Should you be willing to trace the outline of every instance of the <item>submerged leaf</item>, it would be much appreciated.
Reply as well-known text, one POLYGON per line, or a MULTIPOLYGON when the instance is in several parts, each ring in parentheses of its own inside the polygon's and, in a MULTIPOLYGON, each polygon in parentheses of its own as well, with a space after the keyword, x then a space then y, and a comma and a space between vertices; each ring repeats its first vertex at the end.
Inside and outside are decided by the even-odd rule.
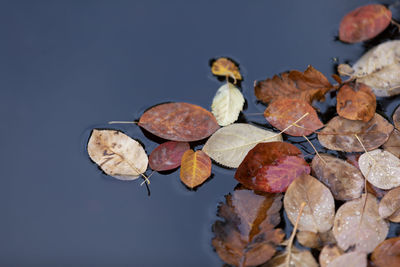
MULTIPOLYGON (((318 267, 318 263, 315 260, 312 254, 307 250, 303 250, 301 251, 294 248, 293 250, 292 248, 291 254, 290 267, 318 267)), ((287 251, 278 253, 273 259, 272 259, 265 264, 264 264, 260 267, 287 267, 286 259, 287 257, 287 251)))
POLYGON ((211 167, 212 165, 211 160, 204 152, 200 150, 195 152, 189 148, 183 155, 181 161, 181 169, 180 176, 181 180, 184 184, 190 188, 193 188, 201 184, 210 177, 211 173, 211 167))
POLYGON ((389 191, 381 200, 379 204, 379 213, 382 218, 386 218, 391 221, 396 223, 400 223, 400 186, 389 191))
POLYGON ((136 141, 121 132, 114 130, 102 130, 94 129, 89 140, 87 148, 90 158, 107 174, 122 180, 133 180, 137 178, 146 171, 148 163, 148 158, 142 146, 136 141))
POLYGON ((224 126, 228 125, 234 122, 238 119, 239 113, 242 111, 245 100, 240 90, 230 83, 226 83, 226 84, 220 87, 217 92, 213 100, 212 105, 212 111, 219 125, 224 126))
POLYGON ((248 152, 259 143, 263 142, 282 141, 282 136, 271 131, 264 130, 249 124, 240 123, 236 123, 231 125, 221 128, 214 133, 207 141, 202 150, 215 161, 225 166, 233 168, 237 168, 243 160, 248 152))
POLYGON ((149 164, 151 168, 156 171, 162 171, 171 170, 176 168, 180 166, 182 157, 185 152, 190 149, 189 143, 184 142, 169 141, 161 144, 152 151, 149 157, 149 164))
POLYGON ((336 258, 342 255, 343 253, 343 251, 336 245, 327 245, 323 247, 319 256, 319 262, 321 267, 327 267, 329 263, 333 261, 336 258))
POLYGON ((380 267, 396 267, 400 266, 400 237, 394 237, 396 238, 391 238, 384 241, 376 247, 372 254, 371 259, 375 266, 380 267))
POLYGON ((367 255, 366 253, 358 252, 348 252, 350 253, 343 254, 336 258, 326 266, 329 267, 341 267, 345 266, 358 267, 367 267, 367 255))
POLYGON ((216 60, 212 63, 211 70, 214 75, 221 76, 229 76, 233 78, 238 80, 242 80, 242 77, 239 71, 239 69, 234 62, 227 58, 221 57, 216 60))

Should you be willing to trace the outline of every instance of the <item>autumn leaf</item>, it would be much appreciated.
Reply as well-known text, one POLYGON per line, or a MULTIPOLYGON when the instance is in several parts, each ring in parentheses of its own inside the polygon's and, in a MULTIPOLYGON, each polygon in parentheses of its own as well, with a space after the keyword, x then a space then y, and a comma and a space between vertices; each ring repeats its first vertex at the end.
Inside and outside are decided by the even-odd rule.
POLYGON ((133 180, 137 178, 146 171, 148 163, 148 158, 146 153, 140 143, 119 131, 113 130, 102 130, 94 129, 89 140, 87 148, 90 158, 107 174, 121 180, 133 180))
POLYGON ((234 62, 227 58, 221 57, 216 60, 212 63, 211 70, 214 75, 221 76, 229 76, 235 79, 236 80, 242 80, 242 76, 241 75, 238 67, 234 62))
POLYGON ((342 255, 343 253, 343 251, 336 245, 328 245, 324 246, 320 253, 319 258, 319 262, 321 267, 327 267, 329 263, 333 261, 336 258, 342 255))
POLYGON ((400 130, 400 106, 398 106, 395 111, 393 115, 393 122, 395 126, 396 129, 400 130))
POLYGON ((337 95, 337 113, 342 117, 351 120, 360 120, 366 122, 372 119, 375 114, 376 106, 376 98, 371 89, 367 85, 360 83, 354 84, 346 84, 341 87, 337 95))
POLYGON ((326 266, 329 267, 341 267, 345 266, 360 267, 367 267, 367 255, 366 253, 358 252, 351 252, 340 255, 338 258, 337 256, 332 262, 331 262, 326 266))
POLYGON ((389 191, 381 200, 379 204, 379 213, 382 218, 386 218, 391 221, 396 223, 400 223, 400 186, 389 191))
POLYGON ((279 212, 282 206, 282 195, 257 192, 240 187, 231 194, 225 196, 226 203, 220 203, 217 215, 222 219, 217 220, 212 227, 214 235, 212 243, 218 254, 221 259, 228 264, 236 266, 253 266, 262 264, 271 258, 275 253, 275 247, 281 242, 284 237, 283 230, 274 228, 280 223, 280 216, 279 212))
POLYGON ((303 246, 310 248, 320 249, 322 247, 329 244, 334 244, 337 242, 336 241, 331 230, 328 231, 323 233, 317 233, 309 231, 301 231, 297 233, 297 241, 303 246))
POLYGON ((274 101, 270 104, 268 106, 264 112, 264 116, 270 124, 281 131, 285 130, 284 133, 294 136, 305 136, 309 135, 319 128, 323 127, 322 123, 319 119, 317 114, 313 107, 305 101, 298 99, 293 99, 281 98, 274 101), (307 113, 308 113, 307 117, 299 121, 298 120, 307 113), (287 128, 292 124, 297 121, 298 121, 293 127, 287 128))
POLYGON ((243 160, 248 152, 259 143, 263 142, 282 141, 282 135, 274 132, 262 129, 249 124, 240 123, 236 123, 231 125, 221 128, 214 133, 207 141, 202 150, 209 156, 218 163, 231 168, 237 168, 243 160))
POLYGON ((171 170, 176 168, 180 166, 182 157, 185 152, 190 149, 189 143, 184 142, 169 141, 161 144, 153 150, 149 157, 149 162, 150 168, 156 171, 162 171, 171 170))
POLYGON ((250 150, 238 168, 235 174, 235 178, 242 184, 251 189, 269 192, 285 192, 290 183, 304 173, 310 173, 310 168, 303 158, 301 156, 301 151, 293 145, 283 142, 269 142, 267 143, 260 143, 250 150))
POLYGON ((283 73, 279 76, 275 75, 273 78, 269 78, 263 81, 258 81, 255 85, 255 94, 257 99, 265 103, 269 103, 274 100, 281 98, 301 99, 311 104, 313 100, 323 100, 326 92, 333 88, 333 87, 328 80, 322 73, 310 66, 308 66, 307 70, 303 73, 299 71, 295 70, 289 72, 283 73))
POLYGON ((187 103, 167 103, 155 106, 146 111, 140 118, 138 125, 155 135, 168 140, 187 142, 195 141, 203 139, 209 136, 217 130, 219 126, 213 114, 199 106, 187 103))
POLYGON ((376 247, 371 256, 372 261, 376 267, 396 267, 400 266, 400 237, 394 237, 396 238, 391 238, 384 241, 376 247))
POLYGON ((399 131, 396 129, 395 128, 389 137, 389 138, 383 145, 383 149, 391 153, 397 157, 399 158, 400 156, 400 131, 399 131))
MULTIPOLYGON (((290 267, 318 267, 318 265, 310 251, 306 250, 299 250, 295 248, 291 251, 291 254, 290 267)), ((273 259, 272 259, 266 263, 261 266, 262 267, 287 267, 287 263, 286 261, 287 255, 287 251, 286 251, 278 253, 273 259)))
POLYGON ((204 152, 200 150, 195 152, 189 148, 183 155, 181 161, 181 167, 180 176, 181 180, 184 184, 190 188, 194 188, 202 183, 210 177, 211 173, 211 164, 212 166, 211 160, 204 152))
POLYGON ((350 43, 354 43, 363 41, 368 40, 373 38, 386 29, 389 24, 390 24, 392 15, 390 10, 385 7, 385 6, 377 4, 369 4, 371 5, 362 6, 350 12, 345 16, 343 18, 340 24, 339 31, 339 39, 344 42, 350 43))
POLYGON ((236 121, 241 111, 242 111, 245 100, 240 90, 230 83, 228 82, 219 88, 213 100, 212 105, 212 111, 219 125, 226 126, 236 121))

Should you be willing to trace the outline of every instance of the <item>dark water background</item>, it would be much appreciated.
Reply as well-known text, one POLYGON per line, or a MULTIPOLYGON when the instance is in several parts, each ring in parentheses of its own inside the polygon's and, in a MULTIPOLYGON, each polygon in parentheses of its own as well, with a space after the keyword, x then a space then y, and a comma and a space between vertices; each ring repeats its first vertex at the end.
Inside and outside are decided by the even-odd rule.
MULTIPOLYGON (((195 191, 190 191, 179 181, 179 171, 166 175, 155 173, 151 178, 151 197, 147 196, 146 188, 139 185, 141 181, 123 182, 104 175, 87 157, 86 144, 91 131, 95 127, 108 127, 107 122, 111 120, 135 120, 149 107, 165 101, 183 101, 209 108, 214 94, 221 84, 210 72, 208 62, 212 57, 229 56, 239 62, 244 79, 242 88, 249 105, 245 113, 263 112, 264 106, 256 103, 252 82, 291 69, 304 70, 309 63, 329 77, 333 73, 335 64, 347 61, 352 63, 364 53, 365 49, 362 44, 348 45, 335 41, 340 20, 349 10, 372 1, 267 0, 227 1, 73 1, 0 1, 0 117, 1 121, 0 180, 0 266, 222 266, 221 262, 211 246, 211 225, 216 219, 216 206, 237 184, 233 177, 233 171, 213 166, 214 177, 195 191)), ((119 125, 114 127, 141 141, 149 154, 158 144, 148 140, 136 125, 119 125)), ((389 118, 400 100, 393 98, 386 101, 378 107, 389 118)), ((263 116, 251 116, 250 120, 265 124, 263 116)), ((322 111, 333 111, 325 105, 319 105, 322 111)), ((399 234, 399 229, 392 228, 391 234, 399 234)))

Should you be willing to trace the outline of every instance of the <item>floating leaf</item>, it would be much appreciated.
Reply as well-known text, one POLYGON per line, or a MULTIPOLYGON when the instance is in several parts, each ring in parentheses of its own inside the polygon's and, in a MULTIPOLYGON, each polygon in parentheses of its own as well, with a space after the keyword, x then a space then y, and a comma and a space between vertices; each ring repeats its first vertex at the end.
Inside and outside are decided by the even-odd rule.
POLYGON ((275 247, 281 242, 284 237, 283 230, 274 228, 280 223, 280 216, 279 212, 282 206, 282 195, 257 192, 240 187, 231 194, 225 196, 227 204, 221 203, 218 210, 218 216, 223 220, 217 220, 213 226, 214 237, 212 243, 220 258, 228 264, 236 266, 253 266, 261 264, 270 259, 275 253, 275 247))
POLYGON ((389 139, 384 144, 383 146, 384 150, 385 150, 391 153, 397 157, 399 158, 400 156, 400 131, 399 131, 396 129, 395 128, 389 137, 389 139))
POLYGON ((395 111, 393 115, 393 122, 395 126, 395 128, 399 130, 400 128, 400 106, 398 106, 395 111))
POLYGON ((389 152, 378 149, 360 155, 359 162, 360 169, 366 179, 373 185, 381 189, 391 189, 395 187, 400 186, 400 159, 395 156, 389 152))
POLYGON ((242 111, 245 100, 240 90, 230 83, 226 83, 226 84, 220 87, 217 92, 213 100, 212 107, 212 111, 219 125, 224 126, 228 125, 234 122, 238 119, 239 113, 242 111))
POLYGON ((366 195, 365 194, 360 198, 344 203, 337 211, 334 222, 333 233, 337 241, 339 247, 345 251, 350 247, 354 247, 354 251, 369 253, 373 251, 376 246, 386 238, 389 228, 387 222, 379 216, 378 209, 378 203, 376 198, 370 194, 367 194, 367 200, 365 200, 366 195))
POLYGON ((386 29, 389 24, 390 24, 392 15, 390 10, 385 7, 385 6, 377 4, 369 4, 371 5, 362 6, 350 12, 345 16, 343 18, 340 24, 339 31, 339 39, 344 42, 350 43, 354 43, 363 41, 368 40, 373 38, 386 29))
POLYGON ((343 253, 343 251, 336 245, 327 245, 323 247, 319 256, 319 262, 321 267, 325 267, 336 258, 342 255, 343 253))
POLYGON ((289 135, 296 136, 303 136, 309 135, 319 128, 323 127, 322 123, 319 119, 317 114, 313 107, 305 101, 298 99, 293 99, 281 98, 272 102, 267 108, 264 113, 265 117, 270 124, 275 127, 281 131, 285 130, 285 133, 289 135), (289 126, 296 121, 298 121, 293 127, 286 130, 285 129, 289 126), (298 120, 307 113, 309 114, 303 119, 299 121, 298 120))
MULTIPOLYGON (((291 252, 291 254, 290 267, 318 267, 318 263, 315 260, 312 254, 307 250, 303 250, 301 251, 294 248, 291 252)), ((278 253, 273 259, 272 259, 265 264, 264 264, 260 267, 287 267, 287 263, 286 261, 287 255, 287 251, 278 253)))
POLYGON ((379 204, 379 213, 382 218, 386 218, 393 222, 398 223, 400 223, 400 186, 389 191, 381 200, 379 204))
POLYGON ((302 215, 299 221, 298 227, 300 231, 308 231, 318 233, 323 233, 329 231, 331 228, 333 223, 335 212, 335 206, 333 197, 329 189, 312 176, 304 174, 304 175, 294 180, 287 189, 284 199, 284 207, 289 220, 294 224, 298 215, 301 203, 305 202, 306 204, 302 215))
POLYGON ((348 252, 350 253, 343 254, 336 258, 326 266, 329 267, 341 267, 345 266, 360 267, 367 267, 367 256, 365 253, 359 252, 348 252))
POLYGON ((149 164, 151 168, 156 171, 162 171, 171 170, 176 168, 180 166, 182 157, 185 152, 190 149, 189 143, 185 142, 168 141, 159 145, 158 147, 153 150, 149 157, 149 164))
POLYGON ((195 152, 189 148, 183 155, 181 161, 181 167, 180 176, 181 180, 184 184, 190 188, 193 188, 201 184, 210 177, 211 173, 211 164, 212 166, 211 160, 204 152, 200 150, 195 152))
POLYGON ((355 136, 356 133, 367 150, 372 150, 377 148, 386 142, 393 130, 393 125, 391 124, 379 114, 376 114, 369 122, 353 121, 337 116, 333 118, 327 123, 325 128, 318 133, 318 140, 323 146, 329 149, 350 152, 365 152, 362 146, 355 136))
POLYGON ((337 158, 333 156, 326 154, 320 154, 320 156, 316 156, 314 157, 311 165, 313 173, 318 179, 330 189, 335 199, 345 201, 357 198, 361 196, 364 186, 364 179, 360 171, 355 167, 349 163, 343 160, 337 158))
POLYGON ((239 71, 239 69, 234 62, 227 58, 221 57, 214 61, 212 64, 211 70, 214 75, 221 76, 229 76, 233 78, 238 80, 242 80, 242 77, 239 71))
POLYGON ((275 75, 272 79, 269 78, 263 81, 258 81, 255 85, 255 94, 257 98, 264 103, 268 103, 279 98, 285 98, 300 99, 310 103, 314 100, 323 100, 326 92, 333 88, 333 87, 325 76, 311 66, 308 66, 307 70, 303 73, 299 71, 295 70, 285 73, 283 73, 279 76, 275 75))
POLYGON ((133 180, 137 178, 146 171, 148 163, 148 158, 142 146, 136 141, 121 132, 114 130, 102 130, 94 129, 89 140, 87 148, 90 158, 107 174, 121 180, 133 180))
POLYGON ((282 141, 282 136, 271 131, 264 130, 249 124, 240 123, 236 123, 231 125, 221 128, 214 133, 207 141, 202 150, 215 161, 225 166, 233 168, 237 168, 243 160, 248 152, 259 143, 263 142, 282 141))
POLYGON ((214 116, 210 112, 199 106, 187 103, 167 103, 153 107, 145 112, 141 117, 138 124, 145 129, 155 135, 168 140, 187 142, 199 140, 203 139, 209 136, 217 130, 219 126, 214 116))
POLYGON ((283 142, 271 142, 267 143, 260 143, 250 150, 238 168, 235 174, 235 178, 241 183, 247 187, 256 190, 268 192, 285 192, 291 182, 304 173, 310 173, 310 168, 305 160, 300 156, 301 152, 296 146, 283 142))
POLYGON ((376 267, 396 267, 400 266, 400 237, 394 237, 396 238, 391 238, 384 241, 376 247, 371 256, 372 261, 376 267))
POLYGON ((375 113, 376 107, 376 98, 370 87, 361 83, 351 84, 346 84, 341 87, 337 95, 337 113, 342 117, 351 120, 360 120, 366 122, 372 119, 375 113))

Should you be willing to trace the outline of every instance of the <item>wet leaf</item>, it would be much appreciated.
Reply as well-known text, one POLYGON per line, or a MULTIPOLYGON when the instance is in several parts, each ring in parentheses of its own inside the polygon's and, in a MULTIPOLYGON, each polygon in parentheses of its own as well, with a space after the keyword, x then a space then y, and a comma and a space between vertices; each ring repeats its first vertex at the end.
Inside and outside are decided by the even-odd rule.
POLYGON ((336 245, 327 245, 323 247, 319 256, 319 262, 321 267, 325 267, 336 258, 342 255, 343 253, 343 251, 336 245))
POLYGON ((142 146, 136 141, 121 132, 114 130, 102 130, 94 129, 89 140, 87 148, 90 158, 107 174, 121 180, 133 180, 139 177, 139 175, 146 171, 148 163, 148 157, 142 146))
POLYGON ((341 267, 345 266, 358 267, 367 267, 367 256, 365 253, 359 252, 348 252, 350 253, 343 254, 336 258, 326 266, 329 267, 341 267))
POLYGON ((399 131, 396 129, 395 128, 389 137, 389 139, 384 144, 383 146, 384 150, 385 150, 391 153, 397 157, 399 158, 400 156, 400 131, 399 131))
POLYGON ((398 106, 395 111, 393 115, 393 122, 395 126, 395 128, 399 130, 400 128, 400 106, 398 106))
POLYGON ((359 162, 360 169, 366 179, 373 185, 381 189, 391 189, 395 187, 400 186, 400 159, 395 156, 389 152, 378 149, 360 155, 359 162))
POLYGON ((149 157, 149 164, 151 168, 156 171, 162 171, 171 170, 176 168, 180 166, 182 157, 185 151, 190 149, 189 143, 184 142, 169 141, 161 144, 153 150, 149 157))
MULTIPOLYGON (((400 223, 400 186, 389 191, 381 200, 379 204, 379 213, 382 218, 386 218, 391 221, 396 223, 400 223)), ((400 253, 399 256, 400 258, 400 253)))
POLYGON ((212 165, 211 160, 204 152, 200 150, 195 152, 189 148, 183 155, 181 161, 181 167, 180 176, 181 180, 184 184, 190 188, 194 188, 194 187, 198 186, 204 182, 210 177, 211 173, 211 167, 212 165))
POLYGON ((271 125, 275 127, 281 131, 285 130, 286 134, 294 136, 303 136, 309 135, 319 128, 323 127, 322 123, 319 119, 317 114, 313 107, 304 100, 294 99, 281 98, 274 101, 265 109, 264 115, 267 120, 271 125), (290 125, 300 119, 305 113, 309 113, 305 118, 301 120, 295 124, 299 126, 294 126, 286 130, 285 129, 290 125))
POLYGON ((301 99, 311 104, 312 100, 323 100, 326 92, 333 88, 333 87, 328 80, 322 73, 310 66, 308 66, 307 70, 303 73, 299 71, 295 70, 289 72, 283 73, 279 76, 275 75, 273 78, 269 78, 263 81, 258 81, 255 85, 255 94, 257 98, 264 103, 268 103, 279 98, 301 99))
POLYGON ((304 173, 310 173, 310 168, 305 160, 301 157, 301 151, 293 145, 283 142, 269 142, 267 143, 260 143, 250 150, 238 168, 235 174, 235 178, 242 184, 251 189, 269 192, 285 192, 290 183, 304 173))
POLYGON ((237 168, 243 160, 248 152, 259 143, 263 142, 282 141, 282 136, 271 131, 264 130, 249 124, 240 123, 236 123, 231 125, 221 128, 214 133, 207 141, 202 150, 215 161, 225 166, 233 168, 237 168))
POLYGON ((339 32, 339 39, 344 42, 350 43, 354 43, 363 41, 368 40, 373 38, 386 29, 389 24, 390 24, 392 15, 390 10, 385 7, 385 6, 377 4, 371 4, 369 5, 361 6, 345 15, 340 23, 339 32))
POLYGON ((378 203, 376 198, 370 194, 367 194, 367 199, 365 202, 365 194, 360 198, 344 203, 337 211, 334 222, 333 233, 337 241, 338 246, 345 251, 350 247, 354 247, 354 251, 369 253, 373 251, 377 245, 385 239, 388 233, 389 228, 387 222, 379 216, 378 209, 378 203))
POLYGON ((253 266, 261 264, 270 259, 275 253, 275 247, 281 242, 284 237, 283 230, 274 228, 280 223, 280 216, 279 212, 282 206, 282 195, 257 192, 240 187, 231 194, 225 196, 227 203, 220 203, 217 215, 222 219, 216 221, 213 226, 214 237, 212 243, 220 258, 228 264, 236 266, 253 266))
MULTIPOLYGON (((291 256, 290 267, 318 267, 318 263, 315 260, 311 253, 307 250, 303 250, 301 251, 294 248, 292 249, 291 256)), ((263 267, 287 267, 286 260, 287 254, 286 250, 285 252, 281 252, 279 253, 272 259, 266 263, 261 266, 263 267)))
POLYGON ((387 141, 393 129, 393 125, 390 123, 380 115, 376 113, 374 117, 370 121, 366 122, 349 120, 338 116, 334 117, 327 123, 325 128, 318 133, 318 140, 323 146, 329 149, 348 152, 364 152, 364 150, 360 143, 355 136, 356 133, 363 144, 368 151, 371 150, 376 149, 387 141))
POLYGON ((219 126, 214 116, 210 112, 199 106, 187 103, 167 103, 155 106, 145 112, 141 117, 138 124, 143 128, 155 135, 168 140, 187 142, 199 140, 203 139, 209 136, 217 130, 219 126))
POLYGON ((372 119, 375 114, 376 106, 376 98, 374 94, 371 89, 367 85, 360 83, 354 84, 346 84, 341 87, 337 95, 337 113, 342 117, 351 120, 360 120, 366 122, 372 119))
POLYGON ((378 267, 396 267, 400 266, 400 237, 394 237, 396 238, 391 238, 384 241, 376 247, 372 254, 371 258, 374 264, 378 267))
POLYGON ((334 238, 332 231, 328 231, 323 233, 318 233, 307 231, 301 231, 297 233, 297 240, 301 245, 306 247, 311 248, 319 249, 325 245, 329 244, 333 244, 337 242, 334 238))
POLYGON ((333 197, 329 189, 316 179, 310 175, 304 174, 304 175, 294 180, 287 189, 284 199, 284 207, 289 220, 294 224, 298 215, 299 209, 302 202, 306 203, 303 213, 300 218, 298 226, 300 231, 308 231, 318 233, 323 233, 329 231, 332 226, 335 214, 335 206, 333 197))
POLYGON ((227 58, 221 57, 214 61, 211 67, 211 70, 214 75, 221 76, 229 76, 233 78, 238 80, 242 80, 242 77, 239 71, 239 69, 234 62, 227 58))
POLYGON ((212 107, 212 111, 219 125, 224 126, 228 125, 234 122, 238 119, 239 113, 242 111, 245 100, 240 90, 230 83, 226 83, 226 84, 220 87, 217 92, 213 100, 212 107))
POLYGON ((326 154, 320 154, 320 157, 316 156, 314 157, 311 165, 314 176, 316 177, 325 185, 330 189, 335 199, 345 201, 357 198, 361 196, 364 186, 364 179, 361 172, 355 167, 349 163, 345 161, 330 155, 326 154))

